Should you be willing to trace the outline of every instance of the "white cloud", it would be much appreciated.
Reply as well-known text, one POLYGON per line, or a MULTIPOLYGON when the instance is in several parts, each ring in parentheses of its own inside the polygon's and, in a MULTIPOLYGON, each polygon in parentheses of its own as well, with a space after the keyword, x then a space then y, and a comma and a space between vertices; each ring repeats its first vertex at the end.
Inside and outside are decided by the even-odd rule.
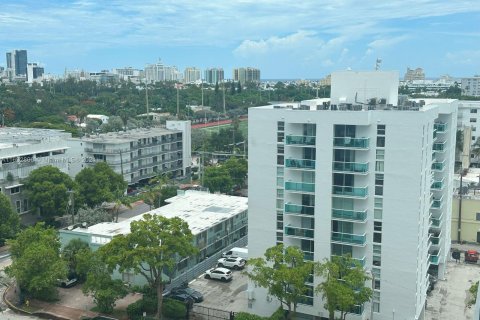
POLYGON ((480 50, 460 50, 462 51, 448 52, 447 52, 445 56, 450 63, 455 64, 468 64, 478 65, 476 66, 478 67, 480 59, 480 50))

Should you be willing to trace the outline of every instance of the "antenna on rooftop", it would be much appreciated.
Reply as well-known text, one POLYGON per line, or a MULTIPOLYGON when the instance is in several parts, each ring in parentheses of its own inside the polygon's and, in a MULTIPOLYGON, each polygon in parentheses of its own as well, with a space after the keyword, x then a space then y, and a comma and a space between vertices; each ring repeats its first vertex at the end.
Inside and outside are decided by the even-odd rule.
POLYGON ((382 62, 382 59, 378 58, 376 59, 375 70, 377 71, 379 70, 382 62))

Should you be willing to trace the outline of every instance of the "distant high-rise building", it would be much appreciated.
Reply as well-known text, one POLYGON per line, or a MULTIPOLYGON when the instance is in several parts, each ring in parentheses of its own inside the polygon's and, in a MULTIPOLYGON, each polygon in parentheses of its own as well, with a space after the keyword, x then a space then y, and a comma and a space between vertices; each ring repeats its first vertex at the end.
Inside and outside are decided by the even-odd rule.
POLYGON ((194 83, 201 80, 201 70, 195 67, 186 67, 184 71, 184 83, 194 83))
POLYGON ((260 70, 255 68, 248 67, 244 68, 240 68, 235 68, 233 71, 233 75, 232 77, 234 81, 237 81, 243 84, 247 82, 260 82, 260 70))
POLYGON ((219 83, 224 81, 224 72, 223 68, 209 68, 205 70, 205 82, 211 84, 219 83))
POLYGON ((39 81, 37 80, 41 79, 44 73, 44 68, 40 66, 36 63, 28 63, 27 66, 27 81, 28 83, 32 83, 36 80, 39 81))
POLYGON ((27 51, 25 50, 14 50, 11 52, 7 52, 6 55, 7 69, 11 69, 13 77, 14 76, 26 76, 27 72, 27 51))
POLYGON ((149 83, 169 81, 176 81, 180 79, 181 75, 176 66, 166 66, 160 61, 155 64, 150 64, 146 65, 145 70, 145 74, 146 82, 149 83))
POLYGON ((480 97, 480 76, 476 76, 468 78, 463 78, 461 79, 461 83, 462 95, 480 97))
POLYGON ((404 81, 423 80, 425 80, 425 74, 423 69, 422 68, 418 68, 414 69, 407 68, 407 72, 406 72, 404 77, 404 81))

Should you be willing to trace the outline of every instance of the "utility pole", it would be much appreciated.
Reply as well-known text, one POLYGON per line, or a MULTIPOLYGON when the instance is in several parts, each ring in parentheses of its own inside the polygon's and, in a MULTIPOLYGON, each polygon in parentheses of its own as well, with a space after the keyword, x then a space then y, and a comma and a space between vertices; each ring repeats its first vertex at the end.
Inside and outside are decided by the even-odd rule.
POLYGON ((203 80, 201 83, 201 104, 203 108, 204 105, 204 97, 203 84, 203 80))
POLYGON ((72 225, 76 224, 75 223, 74 214, 75 209, 74 206, 74 191, 72 190, 68 190, 67 192, 69 196, 68 205, 68 207, 72 217, 72 225))
POLYGON ((462 169, 460 173, 460 186, 458 196, 459 194, 459 213, 457 227, 457 237, 458 243, 461 243, 461 233, 462 213, 462 201, 463 193, 462 191, 463 177, 465 170, 466 169, 462 169))
POLYGON ((148 92, 148 84, 147 81, 145 86, 146 100, 146 104, 147 118, 149 118, 149 107, 148 92))
POLYGON ((179 86, 180 85, 176 84, 177 92, 177 119, 179 119, 179 86))
POLYGON ((226 115, 226 111, 225 98, 225 88, 224 83, 226 82, 222 82, 222 86, 223 98, 223 107, 224 115, 226 115))

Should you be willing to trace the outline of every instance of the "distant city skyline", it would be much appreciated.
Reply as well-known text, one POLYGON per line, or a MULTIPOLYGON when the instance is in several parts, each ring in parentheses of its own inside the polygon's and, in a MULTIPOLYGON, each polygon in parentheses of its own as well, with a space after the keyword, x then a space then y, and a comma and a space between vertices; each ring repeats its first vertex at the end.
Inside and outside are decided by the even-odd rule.
MULTIPOLYGON (((218 67, 225 69, 225 78, 231 78, 233 69, 239 67, 252 67, 261 69, 261 79, 319 79, 336 70, 373 70, 376 58, 382 58, 382 70, 398 70, 401 77, 408 68, 423 68, 428 79, 446 74, 456 77, 472 76, 480 73, 480 2, 473 0, 443 1, 393 0, 385 2, 370 0, 359 2, 353 0, 337 1, 304 1, 300 2, 261 0, 199 2, 195 1, 147 0, 140 4, 125 0, 113 0, 104 4, 98 1, 3 0, 0 16, 0 51, 5 58, 5 53, 17 49, 27 49, 30 62, 40 62, 45 68, 45 72, 60 75, 67 69, 83 69, 89 71, 128 67, 144 69, 145 65, 158 62, 159 57, 165 65, 177 66, 180 71, 190 66, 202 69, 218 67)), ((4 57, 0 62, 0 66, 7 66, 4 57)))

